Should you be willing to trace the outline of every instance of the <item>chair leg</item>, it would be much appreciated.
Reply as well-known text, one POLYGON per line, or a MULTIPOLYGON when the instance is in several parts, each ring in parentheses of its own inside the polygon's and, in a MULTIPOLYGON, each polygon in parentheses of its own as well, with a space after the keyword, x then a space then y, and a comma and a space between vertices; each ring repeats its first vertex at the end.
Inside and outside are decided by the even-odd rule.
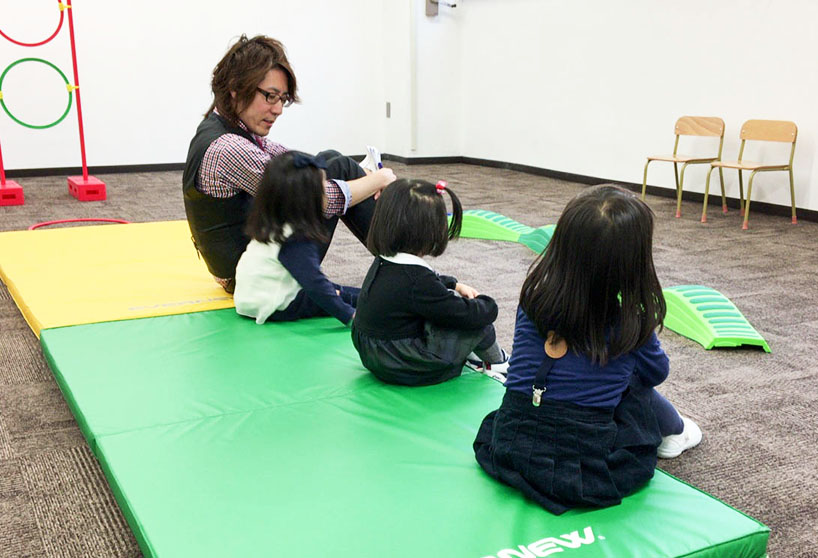
POLYGON ((721 187, 722 205, 722 211, 725 215, 728 211, 726 200, 724 185, 723 172, 723 168, 719 167, 719 175, 721 187))
POLYGON ((674 175, 677 193, 677 203, 676 218, 681 218, 681 197, 682 193, 680 187, 679 175, 678 168, 678 164, 674 161, 674 175))
POLYGON ((742 227, 743 231, 748 229, 748 225, 750 205, 751 193, 752 188, 753 180, 755 176, 758 171, 753 171, 748 182, 747 197, 746 201, 744 205, 744 218, 742 227))
MULTIPOLYGON (((706 223, 706 215, 708 199, 709 191, 709 187, 711 175, 715 167, 711 166, 707 174, 706 182, 706 186, 704 194, 704 199, 701 220, 702 223, 706 223)), ((723 183, 722 185, 722 196, 724 196, 723 183)), ((721 171, 721 167, 719 170, 721 171)))
POLYGON ((644 168, 643 177, 643 182, 642 187, 641 198, 644 202, 645 199, 646 191, 646 183, 647 179, 648 167, 651 161, 650 158, 646 163, 644 168))
POLYGON ((745 215, 745 205, 743 191, 743 185, 742 170, 738 169, 739 186, 740 200, 740 215, 743 216, 745 215))
POLYGON ((791 168, 789 169, 790 189, 791 194, 792 216, 792 224, 797 224, 796 209, 794 198, 794 185, 793 172, 791 168))

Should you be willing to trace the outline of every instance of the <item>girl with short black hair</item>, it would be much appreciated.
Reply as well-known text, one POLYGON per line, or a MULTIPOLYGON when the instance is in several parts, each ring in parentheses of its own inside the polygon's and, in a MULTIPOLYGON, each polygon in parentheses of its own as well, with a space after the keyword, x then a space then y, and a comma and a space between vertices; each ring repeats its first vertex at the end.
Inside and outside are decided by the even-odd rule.
POLYGON ((251 239, 236 268, 235 306, 238 313, 253 318, 260 324, 269 321, 288 321, 317 316, 333 316, 347 326, 351 323, 357 301, 359 289, 335 284, 329 281, 321 270, 320 266, 329 236, 323 216, 323 209, 326 202, 324 188, 326 164, 323 160, 298 151, 290 151, 271 160, 266 167, 247 220, 246 232, 251 239))
POLYGON ((352 339, 364 366, 383 382, 406 385, 426 385, 439 383, 460 375, 465 364, 502 382, 508 359, 506 354, 497 344, 493 325, 498 311, 494 300, 449 276, 439 275, 423 260, 423 256, 440 256, 445 250, 449 240, 459 236, 462 222, 462 208, 458 197, 442 181, 436 185, 423 180, 400 179, 386 188, 377 202, 366 244, 376 257, 363 283, 352 329, 352 339), (452 203, 452 219, 448 222, 444 193, 448 193, 452 203))
POLYGON ((505 395, 500 408, 485 417, 474 444, 477 461, 491 476, 518 489, 554 514, 576 506, 612 506, 652 478, 658 457, 672 458, 701 442, 701 429, 690 419, 681 417, 672 405, 653 388, 666 379, 670 363, 654 331, 661 326, 667 309, 652 258, 653 214, 648 206, 628 191, 610 184, 585 190, 568 203, 559 220, 551 242, 530 269, 521 292, 505 395))

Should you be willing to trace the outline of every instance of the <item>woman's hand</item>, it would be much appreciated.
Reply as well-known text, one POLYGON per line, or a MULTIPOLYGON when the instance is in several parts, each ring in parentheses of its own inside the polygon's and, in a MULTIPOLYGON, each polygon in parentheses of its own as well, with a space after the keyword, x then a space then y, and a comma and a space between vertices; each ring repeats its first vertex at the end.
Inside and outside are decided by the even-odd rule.
POLYGON ((462 283, 457 283, 455 287, 455 291, 463 297, 471 299, 476 298, 480 294, 477 290, 470 286, 462 283))
POLYGON ((373 174, 381 174, 380 178, 384 181, 383 186, 374 193, 374 199, 377 200, 384 188, 397 179, 393 171, 389 168, 382 168, 377 171, 373 174))
POLYGON ((388 185, 396 180, 396 176, 391 168, 384 167, 373 173, 374 176, 377 176, 380 181, 381 185, 381 189, 385 188, 388 185))
POLYGON ((362 177, 348 182, 351 194, 350 205, 355 205, 368 198, 373 195, 378 198, 382 190, 397 178, 391 168, 383 168, 362 177))

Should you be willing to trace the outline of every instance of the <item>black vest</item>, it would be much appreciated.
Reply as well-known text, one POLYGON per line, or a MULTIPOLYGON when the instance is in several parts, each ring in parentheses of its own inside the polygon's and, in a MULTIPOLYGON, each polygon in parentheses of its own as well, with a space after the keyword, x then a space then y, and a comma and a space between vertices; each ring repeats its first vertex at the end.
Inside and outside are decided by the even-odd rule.
POLYGON ((215 198, 199 191, 195 184, 204 155, 211 143, 221 136, 227 133, 237 134, 255 143, 251 135, 247 132, 231 125, 223 118, 215 114, 211 113, 199 126, 194 137, 191 141, 183 175, 183 189, 185 209, 194 245, 203 258, 210 273, 217 277, 230 279, 235 277, 236 266, 249 241, 243 230, 252 199, 250 195, 243 191, 229 198, 215 198))

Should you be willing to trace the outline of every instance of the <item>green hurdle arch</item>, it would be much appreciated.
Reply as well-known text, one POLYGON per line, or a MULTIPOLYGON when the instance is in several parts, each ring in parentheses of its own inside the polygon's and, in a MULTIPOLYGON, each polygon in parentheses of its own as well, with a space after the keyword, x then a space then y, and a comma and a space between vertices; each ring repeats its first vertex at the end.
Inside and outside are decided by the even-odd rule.
POLYGON ((494 212, 483 210, 464 210, 461 237, 470 238, 517 242, 525 245, 535 252, 540 253, 544 250, 552 237, 555 225, 548 225, 537 228, 529 227, 502 215, 494 212))
MULTIPOLYGON (((760 346, 767 352, 771 352, 768 344, 730 300, 724 295, 714 289, 699 285, 683 285, 663 289, 667 307, 667 312, 664 322, 665 327, 700 344, 707 350, 717 347, 735 347, 743 345, 760 346)), ((497 213, 485 210, 464 210, 461 237, 515 242, 523 244, 538 254, 544 250, 553 235, 555 225, 533 228, 497 213)))
POLYGON ((670 329, 701 344, 706 350, 715 347, 734 347, 744 345, 760 346, 767 352, 771 352, 768 344, 730 300, 715 289, 699 285, 682 285, 663 289, 667 308, 664 325, 670 329))

